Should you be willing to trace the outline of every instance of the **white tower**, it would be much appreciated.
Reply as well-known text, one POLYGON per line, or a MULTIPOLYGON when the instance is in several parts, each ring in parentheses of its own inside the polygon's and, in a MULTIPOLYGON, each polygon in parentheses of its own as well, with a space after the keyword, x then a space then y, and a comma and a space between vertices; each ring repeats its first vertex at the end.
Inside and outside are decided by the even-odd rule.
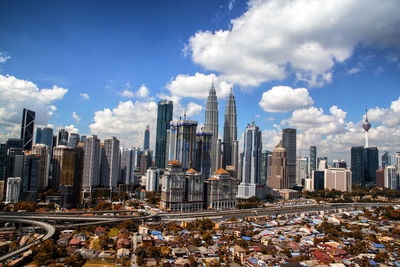
POLYGON ((367 110, 366 108, 365 120, 362 126, 365 131, 365 148, 369 147, 368 140, 368 132, 371 127, 371 125, 368 120, 367 115, 367 110))

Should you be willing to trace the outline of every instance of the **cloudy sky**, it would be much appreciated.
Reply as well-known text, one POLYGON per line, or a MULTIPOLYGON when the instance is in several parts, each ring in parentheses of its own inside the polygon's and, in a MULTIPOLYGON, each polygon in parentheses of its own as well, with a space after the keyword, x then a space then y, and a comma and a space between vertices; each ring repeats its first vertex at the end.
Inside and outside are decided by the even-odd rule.
POLYGON ((174 117, 185 114, 192 119, 204 123, 205 101, 213 79, 219 100, 221 134, 226 97, 233 85, 237 103, 239 136, 253 119, 263 131, 263 147, 270 150, 279 142, 282 128, 293 127, 298 129, 298 153, 308 157, 309 145, 317 145, 319 156, 349 160, 351 145, 363 145, 364 139, 361 126, 366 106, 369 110, 368 117, 373 126, 370 132, 370 144, 378 146, 380 151, 388 150, 392 155, 400 149, 400 15, 400 0, 346 0, 324 1, 304 0, 282 1, 278 0, 262 1, 217 0, 187 1, 11 1, 3 0, 0 4, 0 142, 9 137, 18 137, 23 107, 36 111, 37 125, 51 125, 55 128, 64 127, 81 134, 96 134, 103 138, 114 135, 118 137, 124 146, 142 146, 145 125, 151 126, 153 148, 157 103, 162 97, 174 100, 174 117))

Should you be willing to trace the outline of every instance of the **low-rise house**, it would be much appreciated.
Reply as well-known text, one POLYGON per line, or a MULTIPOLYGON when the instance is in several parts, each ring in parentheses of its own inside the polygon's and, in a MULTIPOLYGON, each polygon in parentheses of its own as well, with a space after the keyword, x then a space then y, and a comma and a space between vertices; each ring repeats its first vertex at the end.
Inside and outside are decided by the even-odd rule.
POLYGON ((100 226, 99 226, 95 229, 94 234, 99 235, 104 235, 106 233, 106 229, 104 227, 100 226))
POLYGON ((177 248, 173 248, 172 251, 172 255, 177 258, 180 257, 187 257, 187 255, 186 250, 180 247, 175 247, 177 248))
POLYGON ((130 256, 130 252, 129 249, 123 248, 121 248, 117 250, 117 257, 119 258, 128 257, 130 256))

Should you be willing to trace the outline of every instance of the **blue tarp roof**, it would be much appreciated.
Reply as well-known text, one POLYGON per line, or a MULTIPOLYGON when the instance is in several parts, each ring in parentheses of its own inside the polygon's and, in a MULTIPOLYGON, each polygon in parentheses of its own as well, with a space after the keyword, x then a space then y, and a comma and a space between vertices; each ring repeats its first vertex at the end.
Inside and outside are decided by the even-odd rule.
POLYGON ((153 235, 159 235, 162 233, 158 231, 150 231, 150 234, 153 235))
POLYGON ((252 240, 251 239, 251 237, 243 236, 242 235, 242 239, 248 241, 252 240))
POLYGON ((157 237, 157 239, 164 240, 163 236, 161 235, 156 235, 157 237))
POLYGON ((385 246, 381 244, 377 244, 375 243, 372 245, 376 248, 385 248, 385 246))
POLYGON ((377 266, 378 264, 374 261, 370 259, 369 262, 372 266, 377 266))

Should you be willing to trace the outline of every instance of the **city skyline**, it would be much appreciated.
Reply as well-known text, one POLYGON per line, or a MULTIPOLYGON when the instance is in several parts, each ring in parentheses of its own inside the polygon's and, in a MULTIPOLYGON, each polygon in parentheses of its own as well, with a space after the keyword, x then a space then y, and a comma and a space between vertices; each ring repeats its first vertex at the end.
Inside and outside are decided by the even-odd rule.
POLYGON ((0 48, 0 104, 5 108, 0 114, 0 140, 19 136, 22 108, 36 111, 35 125, 42 126, 52 125, 55 134, 59 126, 84 134, 96 134, 102 140, 110 136, 119 138, 122 146, 142 147, 145 127, 150 124, 150 149, 155 150, 157 103, 162 98, 174 100, 174 119, 185 113, 192 120, 198 121, 200 127, 205 121, 206 99, 213 80, 219 103, 219 138, 223 139, 223 112, 228 94, 233 86, 237 108, 238 141, 243 145, 242 136, 249 121, 255 120, 263 133, 263 149, 272 150, 279 143, 282 128, 297 128, 297 153, 307 157, 310 145, 317 145, 318 156, 328 156, 329 161, 338 158, 350 162, 350 147, 364 144, 363 120, 366 105, 369 109, 368 118, 372 125, 369 135, 369 144, 393 155, 400 150, 400 100, 398 88, 399 80, 399 18, 394 10, 398 10, 400 3, 388 0, 383 6, 379 1, 338 3, 333 7, 323 5, 324 1, 294 1, 280 5, 273 1, 220 1, 159 3, 123 4, 116 6, 103 2, 92 5, 88 2, 78 6, 64 2, 52 3, 43 1, 34 5, 28 2, 21 4, 2 2, 0 8, 2 44, 0 48), (271 23, 257 16, 258 12, 265 12, 267 18, 276 14, 276 20, 289 22, 271 32, 271 23), (296 25, 296 16, 287 12, 289 3, 303 22, 296 25), (264 42, 258 47, 259 39, 248 35, 247 29, 254 30, 264 42), (318 27, 326 16, 332 18, 332 24, 318 27), (352 20, 344 22, 343 18, 358 9, 352 20), (245 46, 243 56, 237 54, 238 45, 245 46), (297 27, 300 36, 293 36, 290 31, 297 27), (77 13, 74 19, 67 14, 69 9, 77 13), (89 18, 85 12, 94 6, 94 11, 89 18), (21 16, 20 9, 33 12, 21 16), (159 17, 151 19, 145 17, 155 13, 159 17), (321 15, 311 15, 317 9, 321 15), (170 14, 185 14, 182 18, 170 14), (256 22, 265 27, 255 28, 256 22), (274 58, 271 51, 278 55, 279 59, 274 58), (367 10, 378 10, 370 15, 367 10), (338 37, 334 43, 330 36, 338 37), (291 53, 290 48, 298 54, 291 53))

